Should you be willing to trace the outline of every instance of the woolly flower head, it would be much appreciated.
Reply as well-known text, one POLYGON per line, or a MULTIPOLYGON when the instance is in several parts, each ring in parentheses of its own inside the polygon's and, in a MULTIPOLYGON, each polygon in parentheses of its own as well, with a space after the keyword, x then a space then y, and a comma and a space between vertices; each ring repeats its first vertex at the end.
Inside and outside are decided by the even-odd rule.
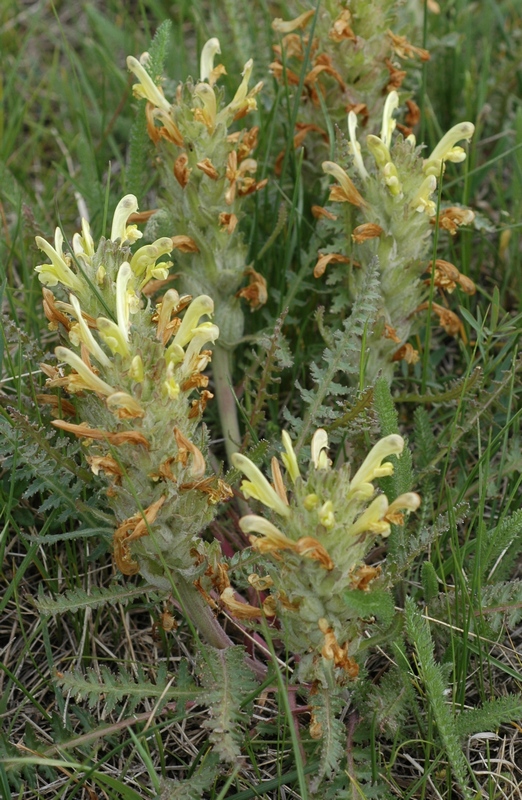
POLYGON ((233 456, 234 465, 247 477, 240 486, 245 496, 259 501, 273 513, 270 518, 255 514, 246 515, 240 521, 240 527, 249 537, 253 550, 271 557, 266 570, 272 582, 271 601, 264 608, 279 615, 291 649, 304 655, 299 674, 318 677, 323 657, 351 678, 356 671, 352 656, 356 651, 359 634, 360 620, 342 597, 346 590, 369 591, 373 580, 378 578, 380 570, 366 567, 362 560, 377 536, 387 537, 393 524, 404 524, 404 512, 416 510, 421 502, 419 496, 411 491, 389 502, 385 494, 378 493, 374 484, 376 479, 393 474, 393 463, 387 459, 402 454, 404 440, 398 435, 390 435, 378 441, 352 476, 348 464, 336 469, 328 456, 328 438, 324 429, 318 429, 312 438, 310 464, 306 476, 302 475, 289 435, 284 431, 282 460, 286 471, 286 480, 276 457, 272 461, 272 484, 246 456, 239 454, 233 456), (340 649, 327 648, 328 653, 338 655, 325 655, 325 629, 332 645, 332 635, 340 649))
POLYGON ((189 552, 191 539, 213 515, 209 507, 230 496, 230 488, 215 476, 206 477, 206 437, 199 420, 211 395, 205 370, 212 356, 208 346, 216 341, 220 330, 211 320, 215 304, 210 296, 181 296, 174 287, 167 289, 155 304, 149 296, 168 279, 171 262, 164 259, 183 237, 164 237, 131 252, 141 233, 131 219, 138 206, 135 196, 127 194, 116 207, 109 239, 102 238, 96 248, 87 222, 82 220, 82 232, 72 237, 73 253, 64 253, 62 236, 58 228, 53 246, 37 236, 37 245, 52 261, 35 268, 44 287, 44 309, 52 329, 60 331, 65 342, 54 350, 60 366, 44 365, 50 387, 61 388, 76 397, 76 407, 49 394, 41 399, 63 413, 79 415, 80 423, 57 418, 52 424, 83 439, 87 446, 88 462, 95 474, 103 473, 109 484, 108 497, 118 523, 114 538, 114 556, 119 569, 127 575, 141 570, 152 582, 165 587, 164 565, 157 551, 165 551, 167 560, 184 554, 180 541, 186 543, 185 568, 190 566, 189 552), (145 539, 154 527, 157 531, 155 544, 145 539), (138 503, 135 487, 140 486, 138 503))

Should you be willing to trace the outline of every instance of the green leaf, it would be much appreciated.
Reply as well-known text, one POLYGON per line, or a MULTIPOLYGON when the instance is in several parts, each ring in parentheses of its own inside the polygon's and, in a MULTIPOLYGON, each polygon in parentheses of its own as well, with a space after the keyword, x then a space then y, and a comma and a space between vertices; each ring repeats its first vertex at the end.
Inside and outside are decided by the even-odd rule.
POLYGON ((422 617, 411 598, 406 598, 405 613, 405 624, 408 637, 415 650, 417 666, 428 701, 437 725, 438 732, 460 788, 466 799, 471 800, 472 796, 467 777, 466 763, 461 747, 454 715, 451 712, 445 692, 446 688, 446 683, 443 671, 440 665, 435 662, 434 655, 434 648, 428 624, 422 617))
POLYGON ((370 589, 370 591, 356 590, 346 590, 343 594, 347 604, 356 611, 357 615, 362 618, 366 618, 376 616, 388 627, 391 623, 395 614, 393 598, 390 593, 382 589, 370 589))

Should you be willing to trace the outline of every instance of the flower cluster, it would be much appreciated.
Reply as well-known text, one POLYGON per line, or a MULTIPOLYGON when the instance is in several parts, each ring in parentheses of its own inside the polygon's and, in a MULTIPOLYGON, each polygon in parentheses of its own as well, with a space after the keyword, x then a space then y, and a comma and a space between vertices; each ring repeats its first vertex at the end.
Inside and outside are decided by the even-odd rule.
POLYGON ((178 86, 173 103, 166 98, 161 87, 147 71, 147 55, 138 60, 132 56, 127 57, 127 66, 139 81, 133 86, 134 96, 146 100, 147 131, 157 148, 157 164, 161 170, 162 194, 161 206, 149 220, 146 235, 153 237, 172 231, 185 238, 182 256, 176 266, 181 272, 182 289, 192 294, 209 293, 216 302, 216 320, 221 332, 221 341, 232 347, 242 336, 243 322, 239 296, 244 296, 254 308, 266 301, 266 285, 261 275, 250 272, 250 286, 239 290, 247 270, 245 246, 237 229, 244 198, 265 186, 267 181, 256 181, 257 161, 251 156, 257 145, 258 127, 233 132, 229 130, 233 123, 256 109, 256 96, 262 88, 262 82, 249 89, 253 65, 251 58, 245 65, 240 84, 231 102, 225 103, 224 92, 215 85, 225 70, 222 65, 214 66, 215 55, 221 52, 218 39, 212 38, 205 44, 201 56, 199 81, 188 80, 178 86))
MULTIPOLYGON (((365 594, 383 582, 378 567, 367 566, 363 560, 376 538, 390 534, 392 524, 404 524, 403 512, 418 509, 420 497, 412 492, 401 495, 390 504, 385 494, 376 492, 373 480, 393 474, 393 463, 384 460, 403 451, 404 441, 399 435, 390 435, 380 440, 371 450, 358 470, 351 477, 349 464, 334 469, 327 454, 328 442, 326 431, 318 429, 312 438, 310 467, 306 476, 302 475, 288 433, 282 433, 283 448, 282 459, 286 472, 286 482, 276 457, 272 461, 272 485, 245 455, 233 455, 233 464, 247 476, 241 486, 243 494, 260 502, 273 512, 271 520, 254 514, 241 517, 240 528, 249 535, 253 550, 269 556, 265 576, 249 576, 252 586, 271 590, 263 605, 264 614, 280 619, 282 637, 289 650, 299 656, 299 678, 304 681, 319 680, 325 685, 326 674, 334 670, 336 682, 357 677, 358 666, 355 660, 364 625, 356 607, 345 598, 347 589, 365 594)), ((228 596, 221 599, 227 604, 228 596)))
POLYGON ((171 262, 160 259, 169 254, 177 243, 167 236, 131 251, 131 245, 143 235, 129 220, 139 207, 133 194, 125 196, 116 207, 110 237, 95 245, 87 221, 72 239, 72 253, 64 253, 62 233, 57 229, 53 246, 39 236, 35 242, 51 261, 35 268, 44 287, 44 310, 52 328, 61 330, 69 346, 58 346, 55 351, 59 366, 44 365, 49 387, 60 387, 77 398, 76 407, 58 396, 44 395, 41 400, 68 415, 79 414, 80 423, 57 419, 52 424, 83 439, 88 451, 87 460, 94 474, 103 473, 109 484, 106 496, 118 522, 114 537, 114 555, 117 566, 126 575, 140 571, 152 582, 167 589, 170 585, 165 571, 192 568, 190 551, 194 538, 213 516, 212 506, 231 495, 228 486, 215 476, 207 476, 205 432, 199 421, 211 394, 207 388, 208 378, 204 373, 212 354, 205 346, 218 338, 219 328, 209 320, 215 307, 210 296, 180 296, 174 288, 168 289, 156 305, 147 296, 168 273, 171 262))
MULTIPOLYGON (((316 16, 316 4, 303 0, 287 4, 288 13, 296 13, 295 19, 275 19, 272 26, 281 39, 273 48, 276 58, 269 67, 277 80, 294 89, 302 83, 301 109, 294 138, 294 147, 300 146, 306 138, 308 151, 312 152, 322 140, 328 144, 328 136, 323 127, 321 106, 327 109, 332 122, 340 124, 346 112, 353 109, 366 123, 370 120, 370 127, 374 120, 381 115, 387 93, 400 87, 407 75, 402 62, 416 58, 422 61, 429 60, 429 53, 423 49, 412 45, 405 36, 396 35, 390 28, 400 24, 397 15, 397 3, 392 0, 376 3, 371 0, 355 0, 348 4, 339 0, 322 4, 316 16)), ((409 101, 413 115, 417 106, 409 101)))
MULTIPOLYGON (((457 286, 469 295, 475 292, 474 283, 449 262, 438 259, 432 264, 429 258, 436 207, 435 196, 438 178, 443 174, 447 162, 462 162, 467 155, 458 142, 471 139, 475 127, 468 121, 455 126, 446 134, 428 157, 424 160, 413 135, 393 137, 396 122, 393 115, 399 104, 398 93, 392 90, 386 99, 380 136, 367 135, 366 145, 373 162, 362 157, 361 148, 356 136, 357 116, 352 110, 348 116, 350 165, 345 169, 335 162, 325 161, 322 170, 339 182, 331 188, 329 200, 334 204, 329 209, 315 207, 314 211, 337 235, 335 243, 319 256, 314 271, 315 278, 321 277, 329 263, 348 263, 349 289, 352 297, 356 296, 364 280, 365 269, 377 258, 380 270, 380 289, 382 300, 379 319, 375 328, 366 371, 367 380, 372 381, 380 369, 390 379, 394 361, 404 358, 411 363, 419 357, 407 340, 414 329, 416 314, 429 307, 425 299, 431 282, 442 292, 451 292, 457 286), (422 282, 421 275, 426 272, 434 274, 422 282)), ((458 225, 471 223, 474 215, 470 210, 453 207, 441 211, 439 225, 454 235, 458 225)), ((443 305, 432 302, 429 306, 447 332, 457 334, 462 327, 457 316, 443 305)), ((336 268, 332 280, 343 278, 344 268, 336 268)))

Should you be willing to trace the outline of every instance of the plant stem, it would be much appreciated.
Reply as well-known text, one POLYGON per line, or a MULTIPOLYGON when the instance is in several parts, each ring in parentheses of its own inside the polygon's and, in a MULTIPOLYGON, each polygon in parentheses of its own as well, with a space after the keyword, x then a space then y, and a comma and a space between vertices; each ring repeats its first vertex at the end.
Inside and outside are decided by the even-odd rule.
MULTIPOLYGON (((199 632, 212 647, 223 650, 235 644, 226 633, 203 597, 193 584, 185 580, 181 575, 177 574, 175 578, 175 586, 182 606, 185 612, 199 632)), ((262 663, 246 656, 245 661, 260 681, 265 680, 267 668, 262 663)))
POLYGON ((230 464, 232 454, 239 451, 241 439, 238 417, 236 399, 232 386, 231 365, 231 351, 216 343, 214 350, 212 362, 215 390, 221 426, 224 437, 227 458, 230 464))

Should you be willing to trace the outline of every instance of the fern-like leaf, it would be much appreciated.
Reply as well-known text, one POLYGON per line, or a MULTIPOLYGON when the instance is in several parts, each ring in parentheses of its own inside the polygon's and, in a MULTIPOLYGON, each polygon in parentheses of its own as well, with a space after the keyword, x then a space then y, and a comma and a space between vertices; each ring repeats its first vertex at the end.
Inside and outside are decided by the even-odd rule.
POLYGON ((104 605, 113 605, 117 603, 126 603, 137 597, 141 597, 150 587, 144 586, 134 586, 130 584, 115 584, 104 588, 94 587, 89 594, 82 589, 75 589, 53 598, 46 596, 41 592, 35 604, 39 612, 45 616, 54 616, 83 610, 87 608, 97 608, 104 605))
POLYGON ((415 650, 418 669, 435 719, 440 737, 460 788, 467 799, 472 797, 466 774, 466 763, 461 748, 455 718, 451 713, 445 695, 445 676, 441 666, 435 662, 433 643, 427 622, 423 620, 412 599, 407 597, 405 609, 405 624, 408 637, 415 650))
POLYGON ((331 779, 341 767, 346 752, 346 729, 344 724, 340 721, 339 717, 345 702, 339 693, 329 689, 321 689, 316 693, 310 696, 309 700, 314 722, 321 730, 321 747, 319 763, 316 776, 311 783, 311 792, 317 792, 320 784, 324 778, 331 779))
POLYGON ((512 580, 483 586, 481 593, 481 614, 491 630, 497 633, 504 627, 508 630, 514 631, 522 619, 522 580, 512 580))
POLYGON ((236 646, 222 650, 207 648, 201 661, 201 681, 205 691, 205 702, 209 710, 209 719, 202 724, 210 733, 209 738, 215 751, 222 760, 234 763, 241 757, 242 731, 241 726, 249 720, 248 716, 241 708, 242 703, 254 690, 255 682, 251 672, 245 664, 245 654, 242 647, 236 646))
MULTIPOLYGON (((433 525, 421 525, 417 533, 413 536, 409 537, 405 551, 399 549, 388 555, 388 565, 391 577, 395 580, 398 575, 403 573, 413 562, 418 557, 425 554, 430 544, 436 541, 441 535, 449 530, 450 524, 447 514, 440 514, 433 525)), ((453 512, 453 520, 454 524, 458 525, 466 518, 468 511, 468 505, 463 503, 456 506, 453 512)))
POLYGON ((14 408, 9 408, 10 419, 0 418, 0 459, 5 469, 10 469, 18 480, 27 485, 23 495, 26 499, 41 495, 42 499, 38 510, 42 513, 47 513, 52 510, 56 511, 56 522, 61 523, 71 518, 77 519, 79 515, 91 521, 94 516, 109 522, 108 515, 85 502, 81 498, 85 485, 97 486, 94 477, 90 471, 80 466, 77 462, 81 448, 80 441, 71 441, 54 430, 49 430, 34 423, 14 408))
POLYGON ((192 774, 191 777, 183 780, 167 779, 160 781, 161 790, 158 800, 200 800, 204 797, 210 796, 210 791, 219 773, 219 760, 216 754, 211 752, 203 760, 203 761, 192 774))
POLYGON ((480 553, 480 564, 482 575, 485 578, 489 569, 496 579, 507 576, 516 562, 516 558, 522 549, 522 510, 518 510, 504 519, 486 536, 482 537, 480 553))
POLYGON ((248 429, 243 441, 242 449, 249 445, 265 416, 264 409, 268 400, 275 396, 269 393, 269 386, 280 382, 280 378, 277 373, 292 366, 293 360, 283 333, 282 329, 287 313, 286 309, 276 320, 273 333, 269 336, 263 334, 259 340, 260 354, 254 354, 254 362, 245 377, 245 393, 252 395, 252 403, 247 422, 248 429), (262 364, 261 375, 257 374, 257 368, 262 364), (255 392, 250 388, 255 386, 255 392))
POLYGON ((368 326, 372 321, 377 311, 379 300, 379 274, 376 260, 367 271, 365 284, 354 303, 350 315, 344 322, 342 328, 330 332, 329 345, 324 351, 322 363, 311 363, 310 372, 315 387, 311 390, 305 389, 296 383, 304 403, 307 408, 302 421, 285 409, 285 416, 297 435, 296 452, 301 448, 313 430, 324 423, 331 424, 341 415, 332 404, 326 406, 325 399, 333 397, 343 397, 354 391, 344 382, 339 382, 338 376, 353 376, 358 374, 361 354, 361 342, 368 326))
POLYGON ((78 670, 59 674, 57 679, 59 684, 67 691, 69 691, 80 700, 86 700, 90 708, 98 704, 102 695, 105 701, 107 712, 111 712, 118 704, 125 700, 131 713, 141 701, 147 698, 151 698, 160 701, 162 705, 174 700, 194 701, 202 691, 192 685, 174 686, 167 674, 166 666, 162 665, 159 669, 154 683, 146 677, 142 669, 139 669, 137 679, 133 678, 123 667, 117 674, 111 673, 107 667, 101 666, 101 679, 96 671, 90 669, 84 674, 78 670))
POLYGON ((522 695, 507 695, 509 696, 495 698, 483 703, 481 707, 463 711, 456 720, 456 729, 459 736, 464 737, 482 731, 488 731, 495 728, 504 723, 517 723, 522 717, 522 695))

